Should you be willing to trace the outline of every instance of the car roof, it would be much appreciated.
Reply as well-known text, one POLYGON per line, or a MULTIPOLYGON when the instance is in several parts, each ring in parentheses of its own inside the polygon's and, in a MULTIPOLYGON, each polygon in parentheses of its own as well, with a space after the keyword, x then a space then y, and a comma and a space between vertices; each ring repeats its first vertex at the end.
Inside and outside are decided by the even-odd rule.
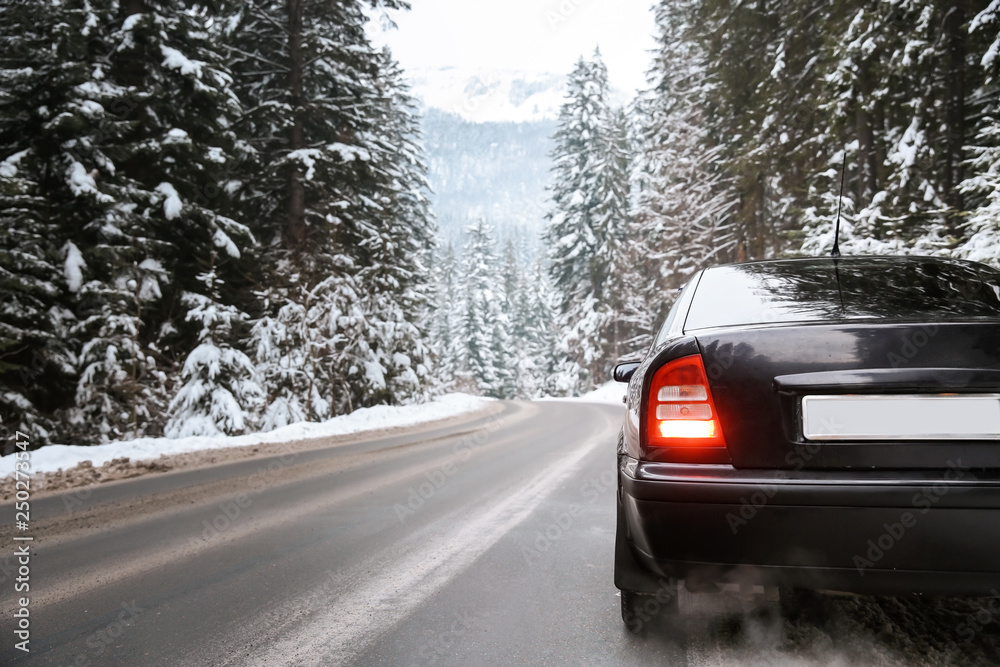
POLYGON ((862 256, 833 259, 828 257, 792 258, 723 265, 707 269, 700 275, 683 330, 761 324, 808 323, 890 319, 896 321, 939 321, 1000 318, 1000 271, 976 262, 947 258, 915 256, 862 256))

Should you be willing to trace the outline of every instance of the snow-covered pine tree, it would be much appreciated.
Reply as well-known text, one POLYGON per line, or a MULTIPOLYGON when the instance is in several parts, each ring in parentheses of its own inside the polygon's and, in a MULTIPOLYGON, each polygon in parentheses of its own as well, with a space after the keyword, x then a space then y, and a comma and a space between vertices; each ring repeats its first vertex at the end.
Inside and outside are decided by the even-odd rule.
POLYGON ((629 342, 637 333, 636 326, 641 323, 626 315, 626 305, 637 290, 625 261, 632 210, 631 179, 633 151, 628 117, 624 109, 610 108, 602 139, 604 144, 601 150, 604 162, 601 166, 602 198, 593 212, 597 222, 598 240, 597 255, 605 259, 599 299, 605 303, 609 314, 604 329, 600 334, 609 367, 605 368, 604 380, 610 380, 611 369, 626 354, 633 351, 629 342))
POLYGON ((263 394, 257 380, 257 373, 251 360, 231 343, 239 338, 238 332, 245 324, 247 317, 235 307, 219 302, 220 281, 214 270, 214 265, 210 264, 208 271, 197 277, 205 284, 202 293, 186 293, 181 300, 188 309, 187 320, 199 326, 198 344, 187 357, 183 366, 180 389, 170 403, 165 435, 171 438, 241 434, 254 427, 263 394))
MULTIPOLYGON (((826 167, 827 155, 842 143, 826 134, 830 129, 823 104, 827 85, 824 77, 829 54, 826 45, 827 36, 842 9, 842 4, 785 0, 775 3, 759 3, 753 10, 767 18, 746 44, 754 51, 750 65, 761 77, 752 81, 757 87, 749 92, 754 111, 751 115, 754 122, 738 140, 718 134, 715 139, 725 148, 724 168, 729 182, 741 186, 731 191, 732 211, 739 212, 739 200, 747 201, 747 193, 753 193, 764 238, 748 241, 747 216, 734 215, 732 229, 737 246, 745 250, 748 258, 760 258, 782 253, 796 246, 800 237, 803 194, 816 172, 826 167), (742 176, 753 173, 753 181, 742 176)), ((722 89, 710 88, 706 96, 710 99, 717 97, 722 89)), ((738 115, 745 114, 738 108, 729 108, 738 115)))
POLYGON ((364 228, 367 235, 353 251, 358 257, 358 282, 363 291, 365 345, 357 348, 364 354, 353 363, 376 366, 381 370, 382 381, 355 384, 354 405, 398 404, 426 396, 426 384, 429 379, 428 352, 424 343, 425 313, 428 301, 428 271, 435 231, 428 198, 427 168, 424 159, 416 103, 410 96, 401 71, 388 52, 383 50, 378 57, 375 109, 362 136, 371 159, 367 162, 372 178, 373 193, 363 198, 368 223, 364 228))
POLYGON ((821 103, 829 131, 811 142, 818 156, 824 143, 830 155, 819 168, 808 193, 807 227, 803 253, 827 253, 833 241, 831 230, 837 207, 842 148, 846 148, 848 159, 846 209, 851 213, 840 248, 852 253, 917 252, 923 254, 950 254, 969 232, 962 222, 967 204, 970 143, 989 123, 988 105, 994 99, 983 86, 990 69, 974 66, 988 52, 995 36, 986 31, 971 30, 972 6, 968 3, 921 0, 914 2, 850 3, 830 21, 824 79, 828 84, 821 103))
POLYGON ((98 110, 86 87, 93 85, 88 43, 100 18, 91 8, 29 0, 7 6, 0 13, 0 42, 3 54, 0 68, 0 298, 4 305, 0 317, 0 453, 12 452, 14 431, 28 433, 34 445, 65 440, 66 434, 54 413, 72 404, 75 352, 80 344, 68 334, 73 324, 72 295, 80 289, 82 279, 79 246, 70 242, 71 236, 102 211, 103 201, 82 177, 87 173, 67 148, 98 110))
POLYGON ((72 373, 70 352, 56 317, 61 291, 60 233, 57 221, 45 213, 46 202, 40 190, 44 174, 39 156, 26 141, 28 129, 41 123, 37 110, 49 102, 48 91, 37 84, 40 71, 49 77, 51 88, 63 93, 80 80, 78 69, 64 66, 53 25, 62 23, 66 34, 81 28, 87 19, 55 8, 50 12, 41 12, 41 3, 26 2, 6 7, 0 14, 0 41, 4 52, 0 67, 0 300, 4 304, 0 321, 0 455, 13 451, 15 432, 28 433, 32 444, 46 444, 53 424, 51 412, 67 399, 58 389, 72 373))
POLYGON ((559 384, 562 376, 558 372, 564 358, 559 355, 558 341, 560 336, 555 295, 551 283, 551 279, 543 259, 538 259, 522 283, 518 306, 519 328, 523 337, 523 360, 519 369, 519 392, 522 397, 532 399, 549 395, 562 396, 571 394, 572 389, 559 384))
POLYGON ((80 246, 89 277, 78 292, 79 336, 86 340, 79 357, 81 372, 75 405, 69 418, 81 434, 96 426, 102 440, 159 432, 166 409, 168 381, 156 361, 186 356, 203 336, 171 321, 171 311, 178 306, 200 309, 196 297, 218 301, 217 286, 207 295, 196 278, 207 265, 230 301, 237 292, 229 276, 238 276, 239 247, 253 243, 247 228, 228 217, 231 208, 225 190, 239 142, 232 128, 241 111, 224 59, 215 46, 212 20, 194 3, 168 1, 115 5, 94 30, 105 30, 103 49, 93 53, 96 102, 93 134, 68 142, 71 151, 81 151, 97 168, 88 174, 77 165, 69 187, 86 192, 96 188, 106 205, 102 216, 86 224, 80 246), (212 259, 216 248, 222 251, 218 261, 212 259))
POLYGON ((432 291, 430 297, 429 326, 429 345, 434 358, 433 366, 436 386, 441 390, 450 391, 455 388, 456 374, 459 369, 460 347, 459 324, 461 317, 460 302, 460 281, 458 261, 452 243, 448 243, 435 253, 436 260, 433 265, 432 274, 432 291))
POLYGON ((261 431, 268 431, 294 423, 308 420, 318 406, 309 405, 310 392, 309 387, 315 383, 312 364, 306 363, 305 356, 308 350, 309 333, 306 329, 306 313, 296 312, 302 307, 295 301, 288 301, 278 309, 274 316, 264 316, 253 323, 250 340, 252 359, 261 385, 264 405, 260 425, 261 431))
POLYGON ((972 93, 973 99, 987 100, 980 126, 970 148, 973 156, 968 166, 970 173, 960 186, 970 213, 964 231, 965 242, 954 251, 957 256, 1000 266, 1000 56, 1000 0, 995 0, 975 16, 970 25, 970 33, 979 37, 980 51, 973 54, 983 71, 982 82, 972 93))
MULTIPOLYGON (((771 144, 762 134, 769 120, 766 94, 776 60, 782 59, 780 45, 785 37, 781 27, 781 16, 795 0, 773 2, 758 0, 736 3, 725 0, 703 0, 695 2, 684 1, 676 3, 661 2, 657 8, 661 30, 668 29, 685 41, 672 47, 687 62, 701 68, 701 72, 690 72, 691 64, 682 65, 680 75, 701 77, 684 83, 683 95, 696 94, 692 101, 700 120, 701 135, 709 140, 706 149, 713 151, 708 163, 721 167, 725 184, 733 190, 725 205, 737 204, 729 213, 731 230, 737 247, 730 259, 738 255, 759 260, 783 249, 780 234, 784 221, 776 217, 772 202, 780 199, 773 191, 774 175, 768 162, 772 155, 758 149, 761 143, 771 144)), ((661 36, 660 50, 670 49, 661 36)))
POLYGON ((63 281, 63 265, 69 269, 69 280, 74 278, 76 246, 68 246, 63 253, 58 247, 59 237, 56 223, 45 214, 43 198, 38 194, 38 183, 31 178, 33 157, 21 150, 0 161, 0 300, 4 305, 0 319, 0 456, 13 452, 16 432, 25 433, 33 445, 47 444, 53 425, 52 413, 67 398, 58 389, 73 375, 72 358, 66 342, 68 312, 60 303, 63 281), (66 255, 64 262, 60 262, 60 255, 66 255))
POLYGON ((618 355, 615 337, 616 314, 613 303, 617 297, 608 281, 616 275, 627 217, 629 184, 628 161, 621 144, 620 119, 616 127, 615 113, 608 100, 607 70, 598 52, 592 61, 580 59, 569 78, 566 102, 561 107, 553 155, 552 205, 546 237, 553 281, 560 298, 560 320, 564 334, 563 351, 567 357, 568 385, 582 391, 608 380, 618 355))
MULTIPOLYGON (((328 3, 320 0, 257 1, 245 3, 229 39, 242 95, 250 110, 243 120, 254 154, 245 166, 240 196, 243 209, 266 246, 261 270, 268 287, 263 293, 270 310, 263 316, 280 320, 286 331, 302 331, 307 337, 303 371, 310 382, 301 386, 285 383, 279 392, 268 386, 268 396, 300 392, 293 402, 316 419, 382 401, 400 402, 418 396, 427 373, 418 321, 422 300, 423 265, 431 228, 423 192, 424 182, 411 107, 387 56, 375 51, 367 40, 363 5, 399 7, 394 1, 328 3), (325 414, 316 396, 323 396, 329 409, 325 414), (388 150, 395 141, 400 153, 393 155, 388 150)), ((297 354, 295 336, 272 339, 270 355, 289 359, 297 354)), ((260 333, 276 328, 266 319, 260 333)))
MULTIPOLYGON (((914 3, 892 5, 886 2, 860 5, 835 25, 831 46, 828 113, 831 132, 829 145, 837 149, 846 146, 851 167, 848 195, 853 201, 853 231, 865 251, 898 252, 933 230, 945 231, 946 188, 933 174, 945 145, 934 136, 943 118, 936 117, 940 95, 937 65, 933 64, 937 26, 942 16, 932 22, 934 0, 922 0, 914 3)), ((840 169, 831 164, 819 176, 822 190, 836 194, 840 169)), ((826 196, 828 206, 823 216, 833 220, 838 197, 826 196)), ((849 235, 842 247, 847 252, 856 251, 849 235)))
POLYGON ((494 249, 493 228, 481 218, 467 228, 467 237, 462 256, 462 279, 464 280, 459 328, 460 346, 457 378, 459 387, 467 386, 477 393, 497 398, 513 398, 515 390, 509 347, 509 321, 504 310, 503 282, 499 274, 499 260, 494 249))
MULTIPOLYGON (((96 439, 100 442, 138 437, 147 433, 158 433, 163 410, 166 406, 167 376, 157 365, 155 355, 159 353, 153 343, 143 343, 148 338, 143 311, 145 307, 154 307, 163 296, 160 285, 164 278, 163 266, 156 260, 147 258, 129 270, 120 268, 109 278, 88 280, 80 287, 78 305, 82 316, 73 333, 85 339, 79 354, 80 375, 77 383, 75 405, 68 411, 68 420, 81 442, 96 439)), ((72 258, 73 248, 67 247, 67 259, 72 258)), ((83 272, 87 267, 79 263, 76 270, 83 272)))
POLYGON ((513 377, 514 398, 529 399, 535 395, 537 387, 535 363, 529 348, 528 319, 530 312, 529 290, 534 286, 527 285, 513 239, 508 237, 503 247, 501 274, 503 284, 503 311, 508 319, 509 325, 508 331, 510 340, 508 366, 513 377))
MULTIPOLYGON (((219 201, 192 202, 215 182, 205 175, 221 161, 227 147, 225 132, 238 109, 206 27, 209 20, 189 3, 25 3, 3 17, 5 28, 20 27, 6 43, 17 81, 4 80, 4 102, 17 112, 4 115, 4 160, 19 153, 23 177, 35 184, 34 194, 54 228, 48 242, 58 249, 66 276, 60 283, 60 318, 72 331, 64 339, 77 362, 79 377, 73 398, 56 406, 67 408, 59 439, 88 442, 157 431, 166 398, 162 351, 157 344, 162 331, 170 331, 169 310, 178 293, 165 291, 175 276, 195 273, 176 266, 191 259, 185 245, 207 237, 210 244, 231 244, 232 229, 224 230, 219 201)), ((50 403, 64 391, 48 393, 50 403)))
POLYGON ((619 310, 635 321, 632 348, 637 350, 650 342, 652 332, 666 314, 677 291, 695 271, 734 256, 736 240, 729 225, 732 212, 737 208, 738 200, 722 164, 724 148, 711 139, 705 109, 710 88, 705 52, 694 38, 691 24, 694 2, 660 2, 655 9, 658 48, 647 76, 651 87, 641 94, 635 105, 637 154, 634 176, 637 191, 636 206, 626 235, 627 243, 622 264, 625 281, 632 286, 619 310))

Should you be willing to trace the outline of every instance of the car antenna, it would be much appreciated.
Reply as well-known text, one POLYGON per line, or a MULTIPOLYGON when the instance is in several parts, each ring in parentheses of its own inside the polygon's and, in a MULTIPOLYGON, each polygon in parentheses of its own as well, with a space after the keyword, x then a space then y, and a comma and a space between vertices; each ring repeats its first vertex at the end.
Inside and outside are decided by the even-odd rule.
POLYGON ((841 254, 839 250, 839 232, 844 184, 846 172, 847 153, 845 148, 840 190, 840 194, 838 200, 838 210, 835 225, 835 238, 833 248, 831 254, 832 258, 837 259, 841 257, 841 254))

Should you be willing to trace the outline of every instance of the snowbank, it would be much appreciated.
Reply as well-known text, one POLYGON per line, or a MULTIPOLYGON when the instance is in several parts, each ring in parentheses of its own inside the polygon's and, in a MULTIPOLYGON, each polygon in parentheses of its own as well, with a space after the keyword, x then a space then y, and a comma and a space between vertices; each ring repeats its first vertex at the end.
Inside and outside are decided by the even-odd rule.
MULTIPOLYGON (((118 458, 127 457, 133 461, 158 458, 162 454, 170 455, 202 450, 247 446, 350 434, 367 431, 413 425, 446 418, 481 409, 493 400, 464 394, 448 394, 426 404, 406 406, 380 406, 360 409, 350 414, 337 417, 322 423, 296 423, 268 432, 239 436, 189 437, 176 439, 160 438, 148 438, 90 446, 50 445, 31 453, 31 469, 32 473, 51 472, 61 469, 67 470, 84 461, 91 461, 95 467, 118 458)), ((14 472, 15 454, 0 457, 0 479, 14 472)))
POLYGON ((556 397, 545 397, 537 400, 546 401, 565 401, 599 403, 607 403, 619 406, 623 406, 622 398, 624 397, 626 391, 627 385, 622 383, 610 382, 592 391, 585 394, 579 397, 566 398, 556 397))
POLYGON ((627 384, 612 381, 584 395, 577 400, 587 402, 612 403, 616 405, 623 406, 623 398, 627 389, 627 384))

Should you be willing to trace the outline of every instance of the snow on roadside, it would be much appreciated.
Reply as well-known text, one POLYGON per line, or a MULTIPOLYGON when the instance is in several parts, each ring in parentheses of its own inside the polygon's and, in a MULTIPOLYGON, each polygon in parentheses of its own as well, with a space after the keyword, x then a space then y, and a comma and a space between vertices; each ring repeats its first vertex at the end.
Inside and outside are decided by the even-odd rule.
MULTIPOLYGON (((269 432, 237 436, 189 437, 176 439, 160 438, 147 438, 92 446, 50 445, 31 452, 31 473, 53 472, 62 469, 67 470, 85 461, 90 461, 95 468, 115 459, 127 457, 132 461, 155 459, 163 455, 172 455, 196 451, 249 446, 352 434, 367 431, 414 425, 452 417, 485 408, 493 399, 455 393, 439 397, 430 403, 405 406, 378 406, 366 408, 319 423, 304 422, 290 425, 269 432)), ((0 458, 0 479, 14 472, 15 453, 0 458)))
POLYGON ((622 398, 624 397, 627 388, 626 384, 611 381, 601 386, 596 389, 581 396, 569 398, 553 397, 546 397, 536 400, 547 401, 565 401, 598 403, 607 403, 622 406, 623 404, 622 398))
POLYGON ((622 399, 627 391, 627 384, 620 383, 612 381, 601 386, 576 400, 588 402, 610 403, 621 406, 623 405, 622 399))

